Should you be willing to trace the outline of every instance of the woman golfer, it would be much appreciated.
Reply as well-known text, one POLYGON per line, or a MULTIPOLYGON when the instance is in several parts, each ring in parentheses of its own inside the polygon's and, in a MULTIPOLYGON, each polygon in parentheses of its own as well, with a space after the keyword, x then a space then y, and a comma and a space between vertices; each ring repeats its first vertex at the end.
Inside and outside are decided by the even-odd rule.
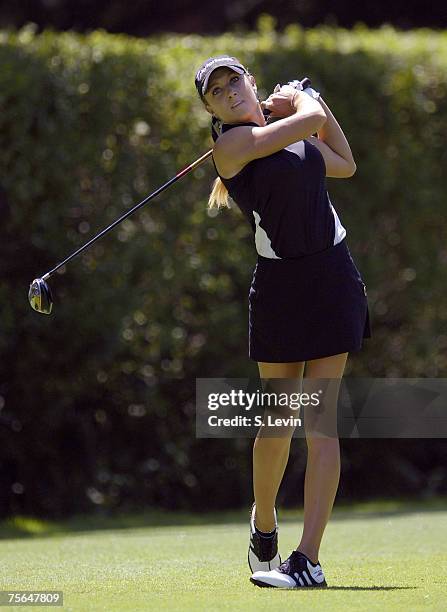
POLYGON ((257 256, 249 297, 249 357, 257 361, 261 379, 296 381, 305 382, 329 379, 325 391, 323 429, 318 421, 318 411, 306 421, 305 430, 308 451, 304 490, 304 529, 295 551, 282 563, 279 555, 275 501, 288 459, 293 427, 287 428, 284 435, 272 437, 260 430, 253 447, 254 502, 250 522, 249 566, 252 572, 251 581, 259 586, 297 588, 327 586, 319 560, 320 543, 333 506, 340 475, 340 453, 336 427, 337 395, 349 352, 359 350, 370 333, 366 288, 348 250, 346 232, 327 194, 325 177, 348 178, 354 174, 356 167, 349 145, 341 128, 318 92, 312 89, 298 90, 289 85, 277 87, 265 102, 259 103, 255 79, 235 57, 219 56, 205 61, 196 74, 195 85, 206 108, 220 128, 214 137, 213 159, 218 176, 210 196, 209 206, 225 206, 229 194, 247 218, 253 229, 257 256), (267 124, 263 110, 268 110, 277 121, 267 124))

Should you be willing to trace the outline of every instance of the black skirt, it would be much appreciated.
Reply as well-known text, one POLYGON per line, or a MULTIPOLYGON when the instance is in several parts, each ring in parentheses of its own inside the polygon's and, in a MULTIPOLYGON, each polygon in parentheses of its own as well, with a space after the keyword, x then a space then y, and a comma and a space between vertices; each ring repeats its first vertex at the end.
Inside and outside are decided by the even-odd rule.
POLYGON ((366 287, 354 262, 345 240, 324 251, 297 259, 270 259, 258 255, 249 294, 249 357, 253 360, 272 363, 305 361, 343 353, 361 350, 363 339, 371 337, 366 287))

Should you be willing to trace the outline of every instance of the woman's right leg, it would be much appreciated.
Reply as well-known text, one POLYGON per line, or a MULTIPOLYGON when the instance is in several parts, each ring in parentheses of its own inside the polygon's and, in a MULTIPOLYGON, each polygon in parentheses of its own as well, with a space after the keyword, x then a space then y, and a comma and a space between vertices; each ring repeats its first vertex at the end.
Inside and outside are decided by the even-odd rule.
POLYGON ((304 490, 304 523, 303 534, 297 549, 302 552, 313 562, 318 562, 319 549, 325 528, 331 514, 338 487, 340 475, 340 451, 337 430, 337 406, 339 390, 348 357, 348 352, 323 358, 307 361, 304 382, 305 391, 316 392, 320 385, 326 388, 325 397, 325 416, 321 418, 321 423, 316 419, 317 430, 315 431, 312 422, 305 424, 307 446, 308 448, 304 490))
MULTIPOLYGON (((274 529, 275 525, 274 516, 274 510, 277 494, 282 480, 289 456, 290 444, 293 433, 293 428, 289 428, 281 437, 274 437, 262 436, 264 430, 260 430, 255 440, 253 450, 253 483, 256 508, 255 524, 258 529, 263 532, 268 532, 274 529)), ((303 379, 304 362, 284 363, 275 363, 257 362, 261 379, 303 379)), ((295 391, 299 391, 298 387, 295 391)))

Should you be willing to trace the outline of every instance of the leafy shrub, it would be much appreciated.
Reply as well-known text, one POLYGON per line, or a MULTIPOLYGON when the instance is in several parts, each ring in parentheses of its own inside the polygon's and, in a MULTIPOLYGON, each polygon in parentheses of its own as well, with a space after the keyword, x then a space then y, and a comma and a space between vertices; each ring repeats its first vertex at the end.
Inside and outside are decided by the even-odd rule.
MULTIPOLYGON (((210 161, 172 187, 53 277, 54 315, 45 318, 30 310, 26 297, 28 284, 211 147, 209 120, 193 88, 194 71, 206 57, 223 52, 235 53, 256 75, 261 97, 266 97, 276 83, 309 75, 348 136, 358 168, 352 180, 328 180, 330 197, 348 231, 348 244, 367 284, 374 337, 349 362, 347 374, 362 376, 440 376, 446 370, 447 310, 444 293, 446 263, 444 193, 446 151, 442 134, 446 122, 445 35, 425 30, 401 34, 387 27, 374 31, 360 27, 351 32, 326 28, 305 31, 294 25, 279 35, 266 17, 254 33, 207 38, 195 36, 162 36, 144 40, 96 32, 86 36, 48 31, 36 36, 32 27, 0 33, 0 212, 3 238, 0 247, 2 317, 0 399, 0 515, 21 512, 59 516, 87 510, 146 507, 205 509, 249 504, 250 442, 246 440, 197 440, 194 434, 195 377, 256 376, 256 364, 247 359, 247 294, 256 257, 250 229, 237 209, 216 214, 205 207, 214 172, 210 161)), ((403 441, 380 452, 389 494, 413 492, 415 480, 405 476, 422 465, 424 442, 403 441), (412 468, 390 472, 386 466, 406 464, 412 468)), ((362 497, 381 493, 381 476, 361 484, 353 465, 367 465, 377 442, 365 440, 360 449, 346 442, 346 468, 340 495, 362 497)), ((445 474, 438 465, 445 442, 432 441, 430 465, 425 466, 417 491, 445 491, 445 474)))

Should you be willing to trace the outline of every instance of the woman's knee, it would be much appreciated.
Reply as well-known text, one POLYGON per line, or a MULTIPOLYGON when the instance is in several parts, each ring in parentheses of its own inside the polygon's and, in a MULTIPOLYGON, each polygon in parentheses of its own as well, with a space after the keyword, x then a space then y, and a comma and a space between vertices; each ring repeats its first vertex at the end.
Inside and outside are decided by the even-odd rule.
POLYGON ((338 438, 337 427, 337 413, 339 393, 343 374, 348 354, 344 353, 306 363, 306 369, 303 381, 303 392, 315 400, 304 409, 304 425, 308 446, 315 440, 328 438, 333 439, 338 438))

